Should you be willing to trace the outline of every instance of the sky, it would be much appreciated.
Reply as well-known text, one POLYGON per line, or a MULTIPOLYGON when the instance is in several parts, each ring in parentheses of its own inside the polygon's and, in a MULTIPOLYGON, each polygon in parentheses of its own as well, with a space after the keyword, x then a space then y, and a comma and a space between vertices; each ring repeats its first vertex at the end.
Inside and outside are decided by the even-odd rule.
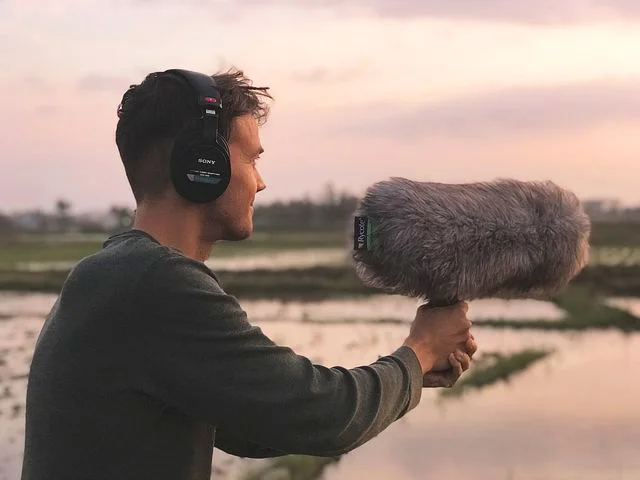
POLYGON ((361 195, 367 186, 392 176, 447 183, 466 183, 504 178, 552 181, 575 192, 581 199, 617 199, 624 205, 640 205, 640 4, 637 0, 461 0, 129 0, 0 0, 0 211, 51 210, 59 197, 70 201, 75 212, 106 209, 113 204, 135 206, 115 144, 116 108, 125 90, 150 72, 182 67, 211 74, 232 66, 242 69, 256 86, 268 86, 273 97, 270 118, 260 131, 265 152, 258 163, 267 188, 256 197, 257 204, 320 195, 330 183, 336 190, 361 195))

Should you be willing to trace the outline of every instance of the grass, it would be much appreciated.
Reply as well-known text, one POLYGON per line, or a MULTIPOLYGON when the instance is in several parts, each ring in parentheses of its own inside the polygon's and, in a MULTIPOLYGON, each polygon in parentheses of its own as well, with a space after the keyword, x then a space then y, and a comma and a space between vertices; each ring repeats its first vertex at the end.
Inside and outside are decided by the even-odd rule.
POLYGON ((470 370, 464 374, 452 388, 439 390, 440 397, 460 397, 470 390, 477 389, 481 389, 501 381, 507 382, 515 375, 522 372, 535 363, 553 353, 553 350, 541 349, 526 349, 521 351, 509 354, 505 354, 498 352, 485 353, 474 361, 470 370))
POLYGON ((59 293, 66 278, 69 272, 67 271, 50 271, 36 272, 20 271, 0 270, 0 290, 7 291, 39 292, 48 293, 59 293))
MULTIPOLYGON (((569 287, 550 301, 568 313, 563 320, 524 320, 492 319, 478 320, 474 323, 479 326, 521 329, 552 330, 578 330, 608 328, 616 328, 623 331, 640 331, 640 319, 623 310, 604 304, 605 297, 614 295, 629 296, 640 296, 640 267, 589 267, 569 287)), ((223 287, 227 292, 241 299, 277 299, 287 301, 305 301, 344 298, 364 297, 381 292, 364 286, 349 267, 313 267, 302 269, 237 271, 217 272, 223 287)), ((64 271, 49 271, 37 272, 0 270, 0 290, 58 293, 68 273, 64 271)), ((401 323, 407 319, 373 320, 378 323, 401 323)), ((339 323, 349 323, 350 319, 342 319, 339 323)))
POLYGON ((345 267, 319 266, 301 269, 232 271, 219 272, 217 276, 220 280, 224 289, 230 293, 240 298, 272 298, 286 300, 319 300, 328 298, 349 297, 360 295, 371 295, 379 292, 363 285, 359 280, 352 269, 345 267))
POLYGON ((300 455, 287 455, 268 462, 267 466, 252 471, 243 476, 241 480, 316 480, 321 478, 326 468, 338 462, 341 457, 329 457, 329 458, 300 455))
MULTIPOLYGON (((601 329, 615 329, 625 332, 640 332, 640 319, 628 312, 605 304, 605 295, 592 288, 576 285, 571 285, 560 294, 550 300, 566 313, 564 318, 559 320, 535 319, 531 320, 495 319, 480 319, 474 321, 474 325, 486 327, 537 330, 560 331, 577 331, 601 329)), ((412 319, 387 318, 366 320, 358 319, 318 320, 307 318, 302 322, 325 324, 333 323, 346 324, 354 323, 387 324, 401 324, 410 323, 412 319)))
MULTIPOLYGON (((19 262, 53 262, 66 261, 73 262, 99 250, 109 234, 96 234, 80 236, 73 234, 26 234, 13 237, 0 237, 0 266, 9 266, 19 262)), ((344 231, 294 232, 271 232, 257 231, 248 239, 241 242, 220 242, 215 249, 215 255, 223 257, 271 252, 277 250, 316 248, 347 248, 346 224, 344 231)), ((592 225, 591 243, 594 251, 594 263, 603 262, 610 264, 630 263, 640 266, 640 222, 599 222, 592 225)))
MULTIPOLYGON (((216 270, 216 274, 227 291, 240 298, 256 298, 295 299, 302 300, 378 294, 377 290, 364 286, 350 266, 320 266, 277 270, 259 269, 248 271, 228 271, 216 270)), ((609 296, 640 296, 640 266, 600 266, 587 266, 574 280, 571 285, 587 288, 609 296)), ((67 271, 18 271, 5 266, 0 268, 0 289, 9 290, 44 291, 59 291, 67 271)))
POLYGON ((611 266, 603 265, 591 265, 586 268, 573 280, 573 284, 587 287, 607 295, 622 296, 640 296, 640 264, 636 265, 615 265, 611 266))
POLYGON ((593 222, 590 242, 593 246, 600 247, 604 246, 615 247, 636 247, 640 246, 640 222, 635 222, 625 221, 623 222, 593 222))
POLYGON ((74 262, 97 251, 101 248, 102 243, 98 241, 82 241, 72 242, 48 240, 44 237, 39 240, 28 241, 13 239, 5 239, 0 241, 0 265, 7 267, 22 262, 74 262))
POLYGON ((596 329, 608 329, 612 328, 627 332, 640 331, 640 319, 628 312, 605 304, 603 294, 590 287, 578 286, 572 286, 559 295, 552 299, 553 303, 566 312, 565 318, 561 320, 521 320, 517 321, 497 319, 493 320, 478 320, 473 323, 477 326, 522 329, 573 331, 596 329))
MULTIPOLYGON (((75 262, 86 256, 96 252, 102 248, 102 244, 109 235, 93 235, 88 239, 73 240, 73 235, 27 235, 11 238, 0 238, 0 266, 7 268, 22 262, 75 262)), ((226 257, 250 254, 267 253, 277 250, 340 247, 345 247, 345 236, 340 232, 286 232, 266 233, 256 232, 248 239, 241 242, 220 242, 214 249, 216 257, 226 257)))
MULTIPOLYGON (((568 314, 562 321, 537 320, 525 321, 514 321, 495 319, 476 321, 479 326, 556 330, 575 330, 613 327, 625 331, 640 331, 640 320, 626 312, 603 304, 603 296, 640 296, 640 262, 635 263, 640 243, 640 224, 608 223, 594 225, 592 240, 597 249, 602 249, 606 262, 591 264, 576 277, 569 288, 552 300, 568 314), (617 252, 606 245, 617 245, 620 263, 611 262, 617 252)), ((317 300, 372 295, 381 292, 363 285, 350 265, 284 269, 280 270, 215 271, 226 291, 241 299, 317 300)), ((53 236, 32 235, 0 240, 0 290, 43 292, 58 293, 69 271, 32 271, 16 270, 15 264, 19 262, 73 262, 100 249, 107 235, 77 237, 61 235, 53 236)), ((242 242, 223 242, 214 249, 216 257, 225 257, 295 249, 330 247, 345 247, 343 232, 283 232, 273 233, 257 232, 249 239, 242 242)), ((399 323, 394 318, 388 322, 399 323)))

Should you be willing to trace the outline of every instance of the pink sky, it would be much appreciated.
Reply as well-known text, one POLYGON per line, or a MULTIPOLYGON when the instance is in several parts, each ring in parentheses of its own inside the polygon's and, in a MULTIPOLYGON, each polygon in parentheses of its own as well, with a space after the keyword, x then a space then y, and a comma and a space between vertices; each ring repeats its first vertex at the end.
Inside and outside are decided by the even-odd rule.
POLYGON ((128 84, 140 82, 146 73, 176 67, 209 72, 235 64, 259 85, 270 86, 276 99, 269 122, 263 127, 261 169, 268 188, 257 197, 259 202, 321 194, 327 182, 357 195, 370 184, 391 176, 446 182, 471 182, 504 177, 553 180, 584 198, 617 198, 625 204, 640 204, 640 3, 627 0, 578 0, 570 2, 515 0, 421 0, 300 1, 114 0, 60 0, 45 2, 0 0, 0 132, 0 188, 3 212, 52 207, 57 198, 70 199, 76 211, 104 209, 113 204, 134 206, 114 141, 117 105, 128 84))

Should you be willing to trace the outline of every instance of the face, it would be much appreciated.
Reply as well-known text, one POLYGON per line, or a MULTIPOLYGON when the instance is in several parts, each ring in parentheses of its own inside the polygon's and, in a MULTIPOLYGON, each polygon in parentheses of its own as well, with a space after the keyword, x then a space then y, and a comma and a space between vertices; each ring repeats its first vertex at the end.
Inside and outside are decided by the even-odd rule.
POLYGON ((228 187, 218 199, 207 206, 206 232, 208 230, 210 238, 235 241, 244 239, 249 237, 253 230, 253 204, 256 194, 266 187, 258 171, 257 160, 263 152, 259 135, 258 121, 250 115, 246 115, 233 119, 232 137, 229 144, 231 165, 231 179, 228 187))

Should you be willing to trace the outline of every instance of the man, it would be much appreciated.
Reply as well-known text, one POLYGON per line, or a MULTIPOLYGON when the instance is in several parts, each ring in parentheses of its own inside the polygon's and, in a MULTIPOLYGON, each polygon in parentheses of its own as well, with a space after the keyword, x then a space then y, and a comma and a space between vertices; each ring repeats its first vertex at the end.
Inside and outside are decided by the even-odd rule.
MULTIPOLYGON (((243 240, 251 235, 254 197, 266 187, 257 169, 257 161, 263 150, 258 132, 268 113, 266 89, 254 88, 241 71, 234 70, 213 76, 221 95, 222 109, 203 110, 195 99, 200 98, 185 78, 175 73, 154 73, 125 93, 119 111, 116 141, 137 205, 133 229, 107 238, 101 251, 80 261, 70 273, 38 339, 30 371, 27 402, 23 480, 101 479, 209 480, 214 446, 233 455, 258 458, 294 454, 332 456, 346 453, 367 442, 418 404, 423 386, 450 386, 468 367, 475 348, 465 302, 449 308, 419 308, 406 340, 394 351, 371 364, 353 369, 315 365, 285 346, 278 346, 252 325, 236 299, 224 292, 215 275, 204 263, 218 240, 243 240), (173 173, 174 145, 185 128, 196 128, 216 112, 220 135, 227 141, 231 169, 228 185, 214 201, 192 201, 177 192, 173 173), (433 372, 451 366, 448 374, 433 372)), ((217 160, 197 158, 198 162, 214 165, 217 160)))

